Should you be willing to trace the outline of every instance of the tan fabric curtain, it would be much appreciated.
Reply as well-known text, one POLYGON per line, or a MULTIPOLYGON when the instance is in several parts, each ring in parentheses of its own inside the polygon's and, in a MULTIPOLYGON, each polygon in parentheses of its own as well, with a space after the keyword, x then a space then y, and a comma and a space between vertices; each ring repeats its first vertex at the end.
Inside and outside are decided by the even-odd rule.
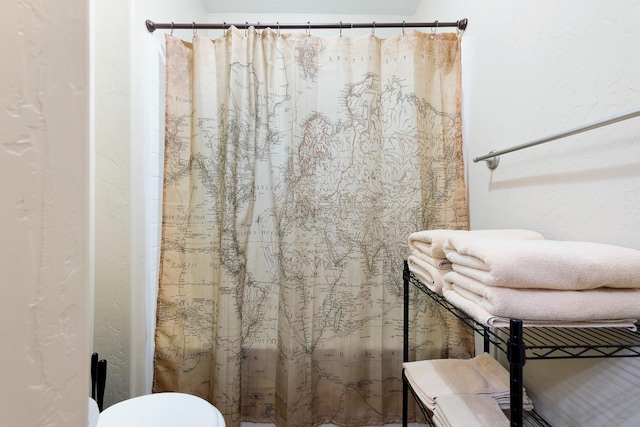
MULTIPOLYGON (((383 40, 371 36, 322 38, 305 34, 282 34, 228 29, 226 36, 213 40, 197 36, 192 44, 167 36, 166 134, 162 240, 153 391, 182 391, 207 398, 221 410, 230 426, 238 426, 241 420, 299 427, 330 423, 342 426, 377 425, 401 420, 402 312, 402 264, 408 253, 407 236, 414 231, 430 228, 468 229, 461 133, 460 41, 455 34, 427 34, 414 31, 383 40)), ((411 336, 412 358, 467 357, 474 351, 472 337, 428 302, 413 293, 411 336)))

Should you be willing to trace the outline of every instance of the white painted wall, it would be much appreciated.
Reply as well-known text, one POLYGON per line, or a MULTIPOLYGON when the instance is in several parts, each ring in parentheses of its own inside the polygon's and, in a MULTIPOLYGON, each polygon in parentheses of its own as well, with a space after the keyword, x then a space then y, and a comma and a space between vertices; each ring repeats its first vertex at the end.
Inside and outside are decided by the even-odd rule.
POLYGON ((42 2, 28 1, 4 1, 2 5, 3 22, 0 28, 0 157, 0 259, 2 296, 0 300, 0 379, 0 423, 4 426, 62 426, 79 427, 87 425, 87 397, 89 393, 89 332, 87 311, 89 286, 88 252, 89 148, 89 92, 88 3, 80 0, 42 2))
POLYGON ((131 310, 130 298, 131 250, 130 178, 129 103, 130 90, 129 77, 129 19, 128 0, 115 0, 110 2, 95 1, 94 15, 95 63, 94 69, 95 161, 94 171, 95 223, 94 321, 93 351, 98 352, 100 358, 108 361, 108 371, 105 398, 105 408, 129 395, 130 324, 131 310))

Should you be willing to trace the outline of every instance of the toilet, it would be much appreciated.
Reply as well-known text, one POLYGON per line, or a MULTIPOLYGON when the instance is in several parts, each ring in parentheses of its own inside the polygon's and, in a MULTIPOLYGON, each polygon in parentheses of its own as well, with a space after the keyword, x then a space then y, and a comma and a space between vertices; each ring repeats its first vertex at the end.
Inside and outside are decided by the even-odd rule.
POLYGON ((146 395, 129 399, 112 405, 101 412, 97 420, 97 427, 173 427, 178 426, 201 427, 225 427, 226 425, 221 413, 217 408, 205 400, 196 396, 184 393, 166 392, 146 395))

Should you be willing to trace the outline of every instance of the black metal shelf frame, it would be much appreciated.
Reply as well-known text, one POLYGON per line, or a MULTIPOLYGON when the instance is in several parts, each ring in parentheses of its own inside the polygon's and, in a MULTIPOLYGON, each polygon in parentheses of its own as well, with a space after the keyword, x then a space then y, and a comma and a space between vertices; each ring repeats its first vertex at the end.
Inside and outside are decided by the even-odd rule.
MULTIPOLYGON (((403 354, 405 362, 409 360, 409 347, 408 336, 410 286, 414 286, 484 338, 484 351, 488 353, 492 346, 506 355, 510 366, 510 393, 511 407, 508 415, 511 427, 532 426, 551 427, 541 416, 534 411, 523 414, 522 407, 522 369, 527 360, 544 359, 640 357, 640 333, 624 328, 523 327, 522 321, 518 319, 511 319, 509 328, 491 328, 476 321, 468 316, 443 297, 433 292, 411 273, 405 260, 403 276, 404 286, 404 323, 403 327, 404 341, 403 354)), ((409 389, 415 395, 403 373, 403 426, 407 426, 408 404, 408 395, 409 389)), ((423 406, 418 405, 429 420, 430 416, 423 406)))

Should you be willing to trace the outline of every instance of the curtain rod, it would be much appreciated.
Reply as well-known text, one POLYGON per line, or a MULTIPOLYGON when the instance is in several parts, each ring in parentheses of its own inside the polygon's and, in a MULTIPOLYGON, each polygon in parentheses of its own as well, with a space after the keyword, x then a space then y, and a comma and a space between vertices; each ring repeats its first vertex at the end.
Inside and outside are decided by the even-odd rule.
POLYGON ((473 162, 486 161, 489 169, 496 169, 499 163, 499 156, 505 154, 558 139, 594 129, 635 117, 640 115, 640 109, 614 116, 595 122, 542 138, 534 140, 530 142, 514 146, 510 148, 497 151, 492 151, 485 155, 473 158, 473 162))
POLYGON ((450 27, 454 27, 460 30, 465 30, 469 21, 465 18, 455 22, 424 22, 378 23, 374 22, 368 23, 339 23, 317 24, 310 23, 302 24, 284 24, 280 23, 262 24, 261 23, 253 24, 247 22, 239 24, 235 23, 188 23, 156 23, 150 20, 146 20, 146 26, 148 31, 152 33, 157 29, 190 29, 194 30, 203 29, 220 29, 225 30, 232 26, 241 29, 245 29, 251 26, 257 29, 263 29, 267 28, 278 29, 340 29, 363 28, 420 28, 427 27, 431 28, 450 27))

